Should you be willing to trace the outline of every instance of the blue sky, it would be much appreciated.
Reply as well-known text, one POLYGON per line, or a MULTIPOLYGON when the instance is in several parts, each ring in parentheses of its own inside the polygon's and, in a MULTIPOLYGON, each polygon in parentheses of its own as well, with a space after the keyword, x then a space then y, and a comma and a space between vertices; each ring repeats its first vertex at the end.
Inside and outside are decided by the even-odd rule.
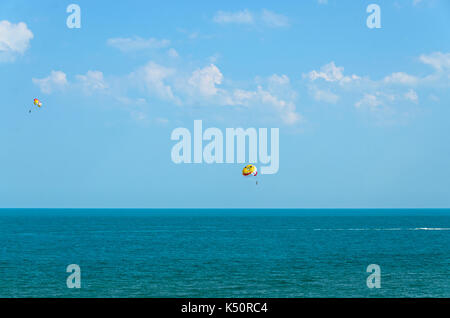
POLYGON ((365 1, 336 0, 274 1, 118 1, 73 1, 81 7, 81 29, 69 29, 66 25, 68 1, 42 1, 4 0, 0 3, 0 85, 2 114, 0 118, 0 207, 220 207, 344 208, 349 207, 450 207, 450 124, 450 2, 442 0, 365 1), (204 127, 280 128, 280 169, 276 175, 260 175, 258 186, 240 176, 242 164, 173 164, 170 155, 174 142, 170 140, 171 131, 179 126, 193 129, 194 119, 202 119, 204 127), (366 7, 373 2, 381 7, 381 29, 368 29, 366 7), (41 110, 28 113, 35 97, 45 104, 41 110))

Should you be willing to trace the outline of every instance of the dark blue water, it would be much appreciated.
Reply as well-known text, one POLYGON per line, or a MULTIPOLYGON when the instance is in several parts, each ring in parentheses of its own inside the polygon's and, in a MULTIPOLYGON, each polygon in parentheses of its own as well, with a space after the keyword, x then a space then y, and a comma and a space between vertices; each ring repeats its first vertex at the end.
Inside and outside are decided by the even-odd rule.
POLYGON ((0 210, 0 297, 450 297, 450 210, 183 210, 0 210), (77 263, 81 268, 81 289, 68 289, 66 285, 66 266, 77 263), (366 285, 368 264, 378 264, 381 268, 381 289, 369 289, 366 285))

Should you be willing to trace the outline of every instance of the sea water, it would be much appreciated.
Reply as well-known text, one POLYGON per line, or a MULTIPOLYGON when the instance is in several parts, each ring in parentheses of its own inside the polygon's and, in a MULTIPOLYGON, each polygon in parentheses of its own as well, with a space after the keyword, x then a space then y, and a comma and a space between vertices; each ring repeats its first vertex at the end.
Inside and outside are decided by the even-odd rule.
POLYGON ((450 297, 450 210, 244 210, 234 209, 170 210, 82 209, 78 210, 48 209, 2 209, 0 213, 0 297, 450 297), (78 264, 81 270, 81 289, 68 289, 66 267, 71 264, 78 264), (366 270, 371 263, 381 266, 380 288, 368 288, 367 279, 370 274, 366 270))

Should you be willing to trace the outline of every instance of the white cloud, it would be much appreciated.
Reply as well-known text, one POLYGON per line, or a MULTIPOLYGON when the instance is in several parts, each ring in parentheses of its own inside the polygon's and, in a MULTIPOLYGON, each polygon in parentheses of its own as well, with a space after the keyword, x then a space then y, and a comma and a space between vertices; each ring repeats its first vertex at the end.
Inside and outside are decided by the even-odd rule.
POLYGON ((316 88, 312 88, 310 91, 314 99, 317 101, 335 104, 336 103, 339 101, 340 97, 337 95, 328 90, 323 90, 316 88))
MULTIPOLYGON (((274 74, 266 79, 267 85, 267 90, 271 93, 277 96, 281 96, 287 100, 295 100, 297 97, 297 91, 292 88, 290 78, 286 75, 282 75, 274 74)), ((261 80, 257 80, 258 83, 261 84, 261 80)))
POLYGON ((0 61, 13 61, 17 55, 22 55, 30 46, 30 41, 34 36, 25 23, 21 22, 17 24, 14 24, 6 20, 2 20, 4 21, 0 21, 0 61))
POLYGON ((241 105, 248 106, 250 101, 254 98, 256 97, 256 93, 253 91, 248 91, 241 89, 235 89, 231 96, 229 100, 229 103, 233 105, 241 105))
POLYGON ((197 39, 199 36, 199 32, 192 32, 188 34, 188 38, 192 40, 197 39))
POLYGON ((160 98, 167 100, 176 100, 171 86, 167 82, 168 78, 169 78, 175 74, 175 70, 171 68, 167 68, 158 64, 154 62, 149 62, 148 64, 142 67, 135 72, 130 75, 131 79, 137 81, 138 85, 143 84, 145 89, 149 92, 156 95, 160 98))
MULTIPOLYGON (((357 108, 386 113, 391 116, 395 115, 407 114, 401 111, 397 104, 404 103, 408 103, 419 104, 420 89, 430 88, 444 90, 448 89, 450 85, 450 53, 436 52, 429 54, 424 54, 419 57, 419 61, 432 67, 435 70, 426 76, 417 76, 404 72, 395 72, 390 74, 379 80, 372 80, 368 77, 360 77, 356 75, 347 76, 344 72, 344 68, 336 66, 334 62, 329 63, 320 68, 320 70, 314 70, 302 76, 312 82, 317 81, 309 90, 310 95, 317 101, 323 101, 332 103, 338 101, 341 94, 336 95, 334 90, 339 89, 345 90, 345 96, 352 96, 363 93, 363 97, 358 99, 353 105, 357 108), (347 83, 352 83, 352 85, 342 85, 347 83), (407 87, 406 91, 401 87, 407 87)), ((439 101, 438 96, 433 96, 433 100, 439 101)))
POLYGON ((360 77, 354 74, 350 76, 344 76, 344 67, 337 67, 333 61, 321 67, 320 71, 313 70, 306 75, 312 82, 318 79, 322 79, 328 82, 339 82, 342 84, 348 83, 352 81, 361 79, 360 77))
POLYGON ((170 41, 165 39, 160 40, 153 38, 146 39, 139 37, 134 37, 132 38, 112 38, 107 40, 107 44, 120 50, 124 52, 135 51, 149 49, 155 49, 164 48, 170 45, 170 41))
POLYGON ((219 55, 221 54, 216 53, 215 54, 209 57, 208 59, 209 63, 214 64, 216 64, 219 60, 221 56, 219 55))
POLYGON ((435 53, 427 54, 429 55, 424 54, 419 57, 420 61, 425 64, 432 66, 436 71, 450 70, 450 53, 434 52, 435 53))
POLYGON ((284 27, 289 26, 289 19, 285 16, 281 14, 278 14, 268 10, 264 9, 262 12, 261 18, 264 23, 265 24, 270 27, 284 27))
POLYGON ((50 94, 54 91, 64 89, 68 84, 67 77, 65 73, 61 71, 51 71, 50 75, 47 77, 41 79, 35 78, 32 79, 33 83, 38 86, 40 87, 40 89, 43 93, 50 94))
POLYGON ((242 10, 244 11, 230 12, 218 11, 213 18, 213 21, 220 24, 253 24, 254 22, 254 18, 252 13, 251 13, 247 10, 242 10))
POLYGON ((383 103, 377 95, 371 94, 365 94, 363 98, 357 102, 355 103, 355 107, 358 108, 368 108, 372 110, 376 109, 378 106, 383 105, 383 103))
POLYGON ((197 92, 204 96, 211 96, 216 94, 218 90, 216 85, 222 84, 223 76, 219 69, 213 64, 202 69, 195 70, 192 74, 187 83, 192 86, 197 92))
POLYGON ((32 82, 39 87, 42 92, 46 94, 50 94, 56 91, 60 91, 69 88, 73 88, 78 89, 85 93, 85 94, 90 95, 96 91, 104 91, 109 88, 104 79, 103 73, 99 71, 89 71, 84 75, 76 75, 75 77, 77 81, 76 83, 70 83, 67 78, 67 75, 62 71, 51 71, 50 75, 44 78, 32 78, 32 82))
POLYGON ((419 98, 417 93, 414 89, 409 89, 406 93, 378 91, 369 93, 365 93, 362 99, 358 100, 354 105, 357 109, 362 109, 370 111, 372 113, 377 114, 376 119, 383 121, 390 117, 390 121, 394 120, 394 116, 407 116, 410 111, 401 111, 401 108, 396 107, 398 103, 403 102, 411 102, 415 104, 419 104, 419 98), (378 116, 383 115, 380 117, 378 116))
POLYGON ((328 0, 318 0, 316 1, 320 4, 327 4, 328 2, 328 0))
POLYGON ((107 81, 103 73, 97 70, 91 70, 83 74, 75 75, 75 81, 69 83, 66 74, 60 71, 52 71, 48 77, 40 79, 33 79, 34 83, 40 87, 43 92, 51 93, 57 90, 70 87, 73 92, 80 92, 88 95, 100 93, 118 103, 125 105, 132 118, 138 121, 148 121, 147 114, 148 106, 155 105, 154 100, 167 101, 178 105, 187 106, 191 105, 212 107, 229 106, 238 106, 251 108, 255 117, 267 118, 271 120, 280 120, 287 124, 294 124, 301 120, 302 116, 297 112, 295 103, 296 93, 292 87, 288 76, 275 74, 264 79, 254 81, 251 85, 255 85, 255 89, 244 89, 239 87, 230 80, 226 81, 227 87, 218 87, 224 84, 224 76, 219 68, 214 64, 192 70, 188 66, 184 66, 179 69, 171 68, 150 61, 150 62, 123 77, 111 78, 107 81))
POLYGON ((418 83, 419 79, 416 77, 403 72, 397 72, 395 73, 390 74, 392 75, 387 76, 384 78, 384 82, 388 84, 397 84, 414 85, 418 83))
POLYGON ((333 82, 341 80, 344 76, 343 77, 343 72, 344 68, 342 67, 336 67, 335 63, 331 61, 331 63, 325 65, 321 67, 320 71, 318 71, 314 70, 309 73, 308 72, 309 80, 314 81, 320 78, 324 79, 324 80, 329 82, 333 82))
POLYGON ((175 49, 171 48, 170 48, 167 53, 168 53, 168 56, 172 58, 178 58, 179 56, 178 52, 175 49))
POLYGON ((411 89, 403 95, 405 99, 417 104, 419 100, 418 95, 413 89, 411 89))
POLYGON ((131 111, 130 116, 131 114, 132 119, 133 119, 139 122, 141 121, 145 121, 147 119, 147 115, 144 112, 140 111, 131 111))
POLYGON ((108 88, 108 86, 105 81, 103 75, 103 73, 99 71, 89 71, 84 75, 76 75, 76 78, 80 83, 84 92, 88 94, 92 94, 95 91, 104 90, 108 88))
POLYGON ((177 31, 185 35, 188 39, 193 40, 200 38, 209 38, 212 36, 203 35, 199 33, 201 32, 196 31, 192 31, 185 29, 181 28, 177 28, 177 31))
POLYGON ((357 75, 353 74, 350 76, 344 76, 340 82, 342 84, 351 83, 349 82, 358 81, 362 79, 362 78, 357 75))
POLYGON ((161 124, 165 124, 169 123, 169 120, 167 118, 159 117, 157 119, 156 117, 156 122, 160 123, 161 124))
POLYGON ((299 121, 301 117, 296 111, 295 104, 291 101, 287 101, 280 98, 263 89, 259 86, 255 95, 259 99, 260 99, 263 104, 267 104, 271 106, 280 113, 282 119, 285 123, 289 124, 293 124, 299 121))
POLYGON ((240 105, 248 107, 252 107, 263 112, 267 111, 271 113, 275 112, 275 116, 279 117, 285 123, 289 125, 295 124, 303 119, 301 115, 296 110, 296 106, 294 100, 296 98, 296 94, 290 86, 290 79, 285 75, 281 75, 274 74, 267 79, 268 88, 263 88, 260 84, 256 90, 250 90, 236 89, 227 95, 226 102, 231 105, 240 105), (268 109, 263 110, 264 106, 268 106, 268 109))
POLYGON ((355 107, 358 108, 367 109, 371 111, 379 111, 390 112, 391 114, 395 113, 393 106, 395 106, 395 102, 399 101, 403 99, 405 100, 412 101, 415 103, 419 100, 414 90, 411 90, 404 94, 392 93, 381 91, 377 91, 373 93, 365 93, 363 98, 355 103, 355 107))
POLYGON ((115 99, 120 102, 120 103, 128 106, 129 105, 141 106, 146 104, 147 103, 146 99, 142 98, 132 98, 124 96, 115 96, 115 99))
POLYGON ((440 102, 440 98, 433 94, 431 94, 430 96, 429 94, 429 99, 434 102, 440 102))
POLYGON ((286 85, 290 83, 290 81, 289 77, 285 75, 281 75, 273 74, 273 75, 269 77, 269 83, 279 85, 286 85))
POLYGON ((253 13, 246 9, 241 11, 233 12, 229 12, 219 11, 214 15, 213 20, 215 23, 222 24, 231 24, 250 25, 254 25, 256 24, 274 28, 284 27, 289 26, 289 19, 287 16, 280 14, 264 9, 259 13, 253 13))

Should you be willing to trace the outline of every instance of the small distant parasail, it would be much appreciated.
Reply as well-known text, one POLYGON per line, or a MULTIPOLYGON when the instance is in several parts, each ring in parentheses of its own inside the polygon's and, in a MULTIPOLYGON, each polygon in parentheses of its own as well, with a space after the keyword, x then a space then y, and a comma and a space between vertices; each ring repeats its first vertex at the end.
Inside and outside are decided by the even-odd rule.
POLYGON ((42 106, 42 102, 35 98, 34 101, 34 105, 38 107, 41 107, 42 106))
POLYGON ((252 176, 257 176, 257 170, 256 166, 252 165, 248 165, 244 167, 242 172, 243 176, 247 176, 245 177, 252 176))
MULTIPOLYGON (((43 107, 42 106, 42 103, 39 99, 35 98, 33 102, 33 105, 39 108, 43 107)), ((32 109, 30 109, 29 112, 30 114, 32 111, 32 109)))

